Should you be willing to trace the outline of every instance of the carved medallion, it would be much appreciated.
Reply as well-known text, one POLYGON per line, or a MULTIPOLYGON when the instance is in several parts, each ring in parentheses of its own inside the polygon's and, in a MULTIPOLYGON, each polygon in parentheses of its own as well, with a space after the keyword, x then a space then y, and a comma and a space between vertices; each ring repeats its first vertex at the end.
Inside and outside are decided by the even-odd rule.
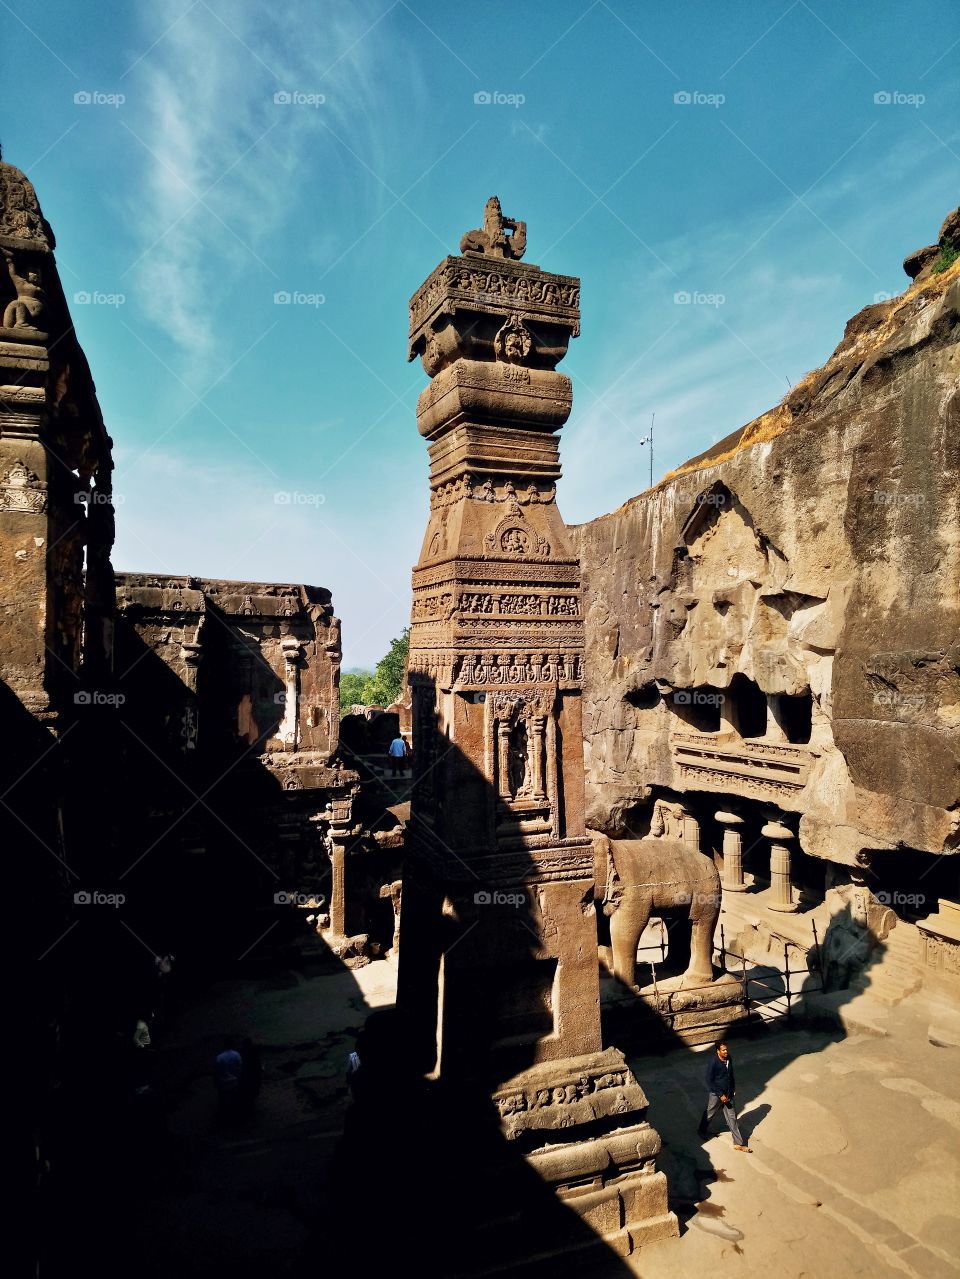
POLYGON ((507 528, 500 536, 500 547, 505 553, 525 555, 529 553, 530 547, 530 537, 523 529, 515 526, 507 528))
POLYGON ((513 314, 495 335, 494 348, 498 360, 508 364, 521 364, 529 355, 533 345, 533 339, 519 314, 513 314))

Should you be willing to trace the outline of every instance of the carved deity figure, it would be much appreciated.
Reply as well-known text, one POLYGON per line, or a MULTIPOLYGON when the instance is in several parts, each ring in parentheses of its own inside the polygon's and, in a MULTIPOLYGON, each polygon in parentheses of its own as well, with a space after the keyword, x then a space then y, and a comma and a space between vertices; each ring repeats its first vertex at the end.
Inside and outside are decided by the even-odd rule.
POLYGON ((484 210, 483 227, 466 232, 460 240, 460 253, 476 253, 504 259, 519 260, 524 255, 526 244, 526 226, 525 222, 504 217, 498 197, 490 196, 484 210))
POLYGON ((39 332, 39 327, 33 322, 39 320, 44 307, 44 292, 40 284, 39 276, 36 272, 28 271, 24 277, 19 274, 12 253, 5 248, 3 252, 9 274, 17 294, 16 298, 6 305, 3 317, 3 327, 10 329, 19 329, 34 333, 39 332))

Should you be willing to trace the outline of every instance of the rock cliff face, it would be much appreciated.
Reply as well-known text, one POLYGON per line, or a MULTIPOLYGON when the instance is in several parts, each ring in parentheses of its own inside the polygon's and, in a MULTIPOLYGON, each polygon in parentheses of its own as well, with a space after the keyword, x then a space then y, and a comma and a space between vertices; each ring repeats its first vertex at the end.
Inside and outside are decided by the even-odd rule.
POLYGON ((636 827, 657 795, 683 796, 704 821, 734 800, 750 801, 758 814, 783 813, 795 828, 804 854, 851 866, 869 864, 872 850, 910 849, 936 855, 960 848, 960 617, 960 262, 922 272, 902 296, 860 311, 825 366, 809 375, 781 404, 611 514, 571 530, 582 561, 586 623, 584 715, 589 824, 613 835, 636 827))

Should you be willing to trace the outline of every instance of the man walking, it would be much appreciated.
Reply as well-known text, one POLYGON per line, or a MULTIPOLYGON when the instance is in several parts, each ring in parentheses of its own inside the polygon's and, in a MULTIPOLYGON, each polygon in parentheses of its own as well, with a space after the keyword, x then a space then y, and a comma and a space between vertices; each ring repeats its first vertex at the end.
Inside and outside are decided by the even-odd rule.
POLYGON ((710 1123, 722 1105, 725 1120, 732 1134, 735 1150, 749 1153, 749 1148, 743 1140, 739 1127, 734 1103, 735 1089, 735 1077, 733 1064, 726 1043, 720 1042, 709 1060, 706 1075, 708 1098, 706 1107, 697 1132, 702 1138, 707 1136, 710 1123))
POLYGON ((391 741, 388 750, 391 767, 391 775, 397 778, 405 769, 408 750, 406 740, 399 735, 391 741))

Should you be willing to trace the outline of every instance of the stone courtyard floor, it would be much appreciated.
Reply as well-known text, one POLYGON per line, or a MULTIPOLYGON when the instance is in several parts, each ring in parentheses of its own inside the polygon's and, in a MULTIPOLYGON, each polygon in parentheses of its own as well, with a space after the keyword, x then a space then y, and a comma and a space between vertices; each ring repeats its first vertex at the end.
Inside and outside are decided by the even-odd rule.
POLYGON ((703 1054, 631 1060, 651 1100, 650 1119, 665 1141, 664 1164, 684 1233, 679 1240, 649 1246, 627 1262, 638 1274, 654 1279, 701 1273, 713 1276, 890 1276, 904 1274, 930 1279, 960 1275, 960 1104, 956 1087, 960 1074, 960 1048, 931 1044, 927 1030, 940 1014, 921 999, 893 1008, 872 1005, 863 1022, 886 1035, 769 1028, 762 1038, 732 1041, 742 1128, 753 1153, 738 1153, 722 1121, 714 1136, 701 1144, 695 1130, 703 1106, 703 1054))
MULTIPOLYGON (((927 1033, 939 1014, 919 996, 896 1008, 873 1007, 860 1021, 851 1003, 847 1030, 767 1028, 759 1037, 732 1040, 743 1129, 754 1153, 736 1153, 726 1128, 702 1144, 695 1133, 703 1102, 704 1053, 682 1049, 667 1056, 630 1059, 651 1101, 650 1120, 662 1135, 673 1206, 681 1220, 681 1238, 647 1247, 626 1264, 645 1279, 741 1276, 957 1276, 960 1247, 960 1046, 934 1046, 927 1033)), ((396 968, 380 960, 356 971, 322 969, 311 975, 290 970, 257 980, 223 982, 181 1012, 157 1049, 158 1075, 165 1097, 171 1157, 134 1209, 130 1232, 143 1246, 135 1267, 140 1275, 231 1275, 231 1279, 284 1274, 293 1257, 316 1247, 316 1270, 323 1271, 324 1246, 315 1233, 319 1207, 335 1175, 334 1150, 346 1105, 345 1058, 368 1011, 392 1003, 396 968), (218 1129, 210 1069, 224 1033, 253 1036, 263 1048, 264 1084, 255 1114, 230 1131, 218 1129)), ((583 1258, 580 1274, 602 1278, 608 1265, 583 1258)), ((378 1180, 357 1193, 376 1196, 378 1180)))

